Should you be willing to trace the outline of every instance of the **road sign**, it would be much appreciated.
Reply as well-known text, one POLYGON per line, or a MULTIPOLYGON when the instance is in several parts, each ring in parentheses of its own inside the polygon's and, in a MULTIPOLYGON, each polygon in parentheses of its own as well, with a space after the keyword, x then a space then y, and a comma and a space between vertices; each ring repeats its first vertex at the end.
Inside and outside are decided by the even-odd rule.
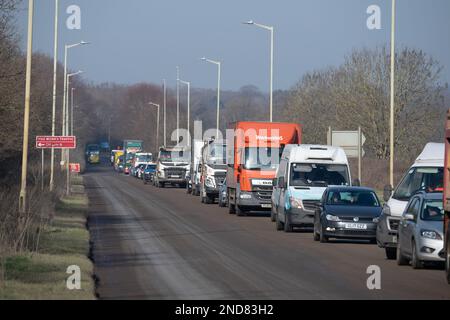
POLYGON ((366 138, 362 132, 360 136, 360 131, 332 131, 331 128, 328 134, 328 144, 334 146, 343 148, 348 158, 359 158, 359 149, 361 149, 361 156, 364 157, 365 153, 363 146, 366 140, 366 138))
POLYGON ((339 147, 343 149, 346 154, 348 158, 358 158, 358 178, 361 183, 361 160, 365 153, 363 146, 366 141, 366 139, 359 126, 358 131, 333 131, 330 126, 327 137, 327 141, 328 145, 339 147))
POLYGON ((80 163, 71 163, 70 162, 69 167, 70 172, 75 173, 80 173, 81 169, 80 163))
POLYGON ((39 149, 75 149, 76 147, 76 137, 74 136, 36 136, 36 148, 39 149))

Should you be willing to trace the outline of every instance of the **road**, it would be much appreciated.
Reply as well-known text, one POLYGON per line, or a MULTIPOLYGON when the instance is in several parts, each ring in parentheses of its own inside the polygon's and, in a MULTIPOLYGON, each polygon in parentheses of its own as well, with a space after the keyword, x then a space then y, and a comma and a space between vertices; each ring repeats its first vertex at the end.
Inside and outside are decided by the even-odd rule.
POLYGON ((410 266, 400 267, 394 262, 385 259, 383 250, 372 244, 341 241, 324 244, 314 242, 310 232, 300 231, 289 234, 277 231, 267 215, 259 214, 243 217, 228 214, 227 208, 201 204, 199 198, 186 194, 185 190, 173 188, 159 189, 149 185, 143 185, 142 181, 116 173, 110 167, 96 167, 85 174, 86 189, 90 200, 89 225, 93 247, 92 252, 98 284, 97 293, 100 299, 450 299, 450 286, 445 282, 443 271, 438 269, 413 270, 410 266), (369 265, 378 265, 381 269, 381 290, 368 290, 366 283, 369 276, 366 272, 369 265))

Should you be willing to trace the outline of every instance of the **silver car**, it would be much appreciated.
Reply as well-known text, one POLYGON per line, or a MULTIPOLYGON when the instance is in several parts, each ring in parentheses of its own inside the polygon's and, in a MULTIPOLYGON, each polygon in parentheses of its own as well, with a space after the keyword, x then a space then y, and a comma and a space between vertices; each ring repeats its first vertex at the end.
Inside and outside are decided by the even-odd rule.
POLYGON ((399 224, 397 252, 397 261, 398 265, 406 265, 410 263, 414 269, 422 268, 424 262, 444 262, 443 236, 443 219, 444 215, 443 206, 443 198, 442 193, 433 193, 419 192, 410 199, 403 214, 399 224))

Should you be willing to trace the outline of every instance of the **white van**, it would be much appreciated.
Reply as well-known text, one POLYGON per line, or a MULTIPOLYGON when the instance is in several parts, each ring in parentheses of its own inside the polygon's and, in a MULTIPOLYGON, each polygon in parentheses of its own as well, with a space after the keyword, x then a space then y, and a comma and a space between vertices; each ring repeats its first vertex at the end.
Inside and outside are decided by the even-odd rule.
POLYGON ((276 178, 273 183, 272 204, 272 220, 276 222, 277 230, 284 230, 289 233, 296 226, 313 226, 315 210, 321 199, 326 188, 330 185, 336 185, 351 186, 351 180, 350 170, 347 157, 343 149, 337 147, 317 145, 287 145, 284 150, 277 172, 276 178))
POLYGON ((385 190, 385 201, 387 201, 385 205, 377 227, 377 242, 380 247, 385 248, 387 259, 396 259, 397 235, 399 222, 405 208, 410 198, 417 192, 421 190, 428 191, 442 191, 443 185, 444 147, 444 143, 428 143, 407 172, 393 192, 385 190))

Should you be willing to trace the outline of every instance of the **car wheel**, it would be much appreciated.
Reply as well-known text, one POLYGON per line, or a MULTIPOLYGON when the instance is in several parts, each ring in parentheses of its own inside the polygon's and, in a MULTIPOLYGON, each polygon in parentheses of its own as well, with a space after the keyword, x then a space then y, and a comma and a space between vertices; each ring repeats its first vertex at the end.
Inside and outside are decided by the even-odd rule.
POLYGON ((421 261, 420 260, 417 254, 417 251, 415 241, 412 241, 412 255, 411 264, 414 269, 419 269, 423 268, 423 262, 421 261))
POLYGON ((325 229, 323 225, 321 223, 320 226, 320 231, 321 229, 319 239, 321 243, 326 243, 330 240, 329 239, 325 234, 325 229))
POLYGON ((317 229, 316 224, 315 222, 314 224, 313 237, 314 241, 319 241, 320 239, 320 235, 317 229))
POLYGON ((403 254, 400 245, 398 245, 397 248, 396 255, 397 265, 401 266, 406 265, 410 262, 409 261, 403 254))
POLYGON ((276 214, 275 218, 276 226, 276 230, 279 231, 283 230, 284 229, 284 225, 283 224, 279 219, 279 214, 276 214))
POLYGON ((235 205, 236 209, 236 215, 241 217, 246 215, 246 213, 244 209, 238 205, 235 205))
POLYGON ((385 249, 385 253, 388 260, 395 260, 397 255, 397 249, 392 247, 386 247, 385 249))
POLYGON ((236 209, 235 205, 231 203, 230 198, 230 193, 228 193, 228 202, 229 214, 234 214, 236 213, 236 209))
POLYGON ((166 185, 162 182, 158 182, 158 187, 160 188, 164 188, 165 186, 166 185))
POLYGON ((289 221, 289 219, 287 215, 285 213, 285 215, 284 232, 289 233, 293 232, 293 228, 289 221))

